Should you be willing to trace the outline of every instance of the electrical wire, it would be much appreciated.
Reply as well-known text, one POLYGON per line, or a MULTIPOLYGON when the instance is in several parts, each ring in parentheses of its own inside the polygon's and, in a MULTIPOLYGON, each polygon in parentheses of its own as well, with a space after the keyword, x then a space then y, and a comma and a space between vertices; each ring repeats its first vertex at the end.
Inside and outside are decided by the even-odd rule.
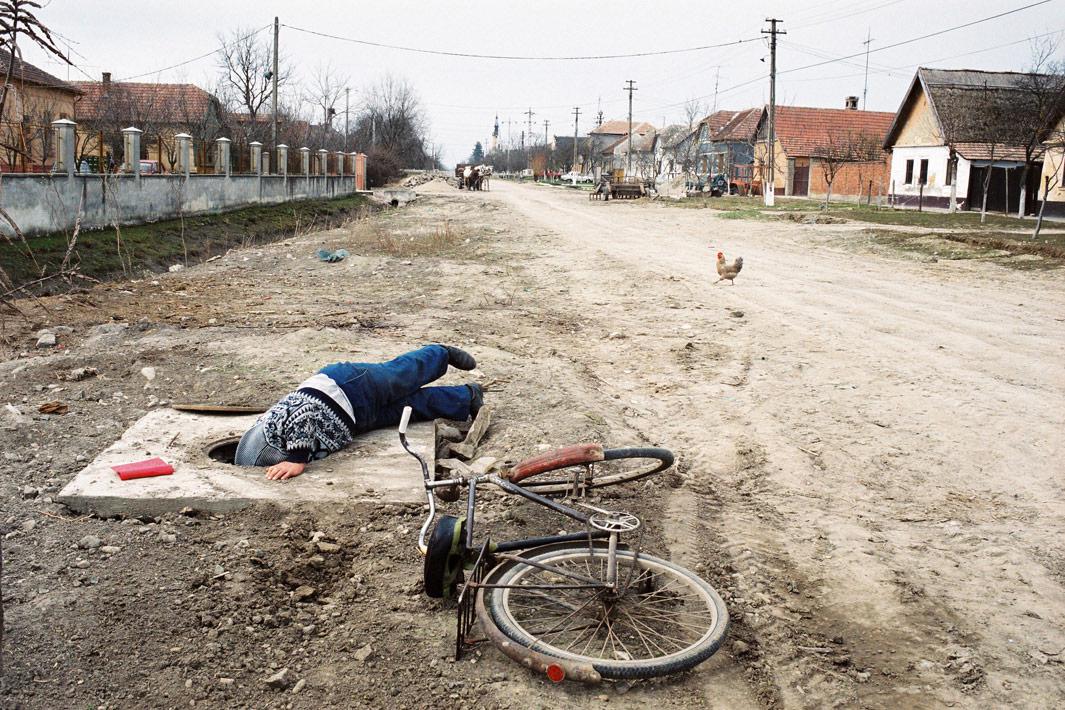
MULTIPOLYGON (((986 22, 1052 2, 1052 0, 1042 0, 1030 4, 983 18, 947 28, 906 40, 879 47, 868 51, 869 54, 883 51, 962 29, 986 22)), ((799 67, 778 71, 777 76, 800 71, 865 56, 867 52, 863 51, 854 54, 835 58, 799 67)), ((718 91, 718 96, 768 78, 767 74, 718 91)), ((688 100, 650 108, 645 110, 654 112, 669 108, 674 108, 685 104, 688 100)), ((697 100, 709 98, 712 94, 696 97, 697 100)))
POLYGON ((123 82, 154 75, 190 64, 218 53, 231 46, 248 39, 271 27, 271 23, 257 29, 246 35, 235 40, 227 45, 224 45, 204 54, 182 62, 158 69, 137 75, 126 77, 115 80, 118 82, 123 82))
POLYGON ((778 71, 777 75, 795 72, 839 62, 895 48, 940 35, 986 22, 1049 3, 1054 0, 1042 0, 1034 3, 969 22, 906 40, 868 50, 864 50, 853 54, 799 67, 778 71))
POLYGON ((677 54, 734 46, 762 40, 760 36, 731 41, 722 43, 677 49, 618 54, 598 55, 552 56, 510 55, 493 55, 428 49, 396 45, 340 36, 284 24, 284 28, 318 36, 362 45, 408 52, 452 57, 517 61, 575 61, 632 58, 677 54))

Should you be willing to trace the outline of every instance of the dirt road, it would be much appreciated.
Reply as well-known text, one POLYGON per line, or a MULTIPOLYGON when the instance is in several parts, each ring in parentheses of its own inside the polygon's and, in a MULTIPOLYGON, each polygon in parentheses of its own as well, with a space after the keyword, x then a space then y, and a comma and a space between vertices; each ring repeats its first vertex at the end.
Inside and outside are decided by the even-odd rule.
POLYGON ((677 551, 682 555, 706 544, 691 537, 685 518, 698 515, 735 562, 747 617, 787 705, 839 702, 1047 706, 1065 697, 1058 653, 1065 647, 1065 556, 1062 490, 1065 419, 1065 281, 1059 271, 1034 274, 984 264, 932 263, 870 255, 847 244, 860 231, 856 227, 796 226, 717 219, 703 212, 641 205, 591 203, 566 191, 502 186, 492 196, 553 235, 541 251, 542 292, 560 294, 559 306, 597 326, 567 346, 567 352, 633 404, 641 432, 684 449, 692 489, 708 492, 693 503, 684 488, 674 494, 677 551), (713 256, 717 249, 746 260, 737 286, 714 285, 713 256), (850 662, 826 668, 821 650, 840 636, 850 662), (621 347, 606 339, 611 331, 629 336, 621 347))
MULTIPOLYGON (((5 705, 333 707, 337 706, 612 707, 1051 707, 1065 701, 1065 505, 1061 491, 1065 443, 1065 280, 1061 271, 1018 270, 998 261, 932 261, 881 248, 857 224, 820 225, 722 219, 713 210, 686 210, 655 203, 598 203, 569 190, 494 182, 492 192, 460 192, 440 181, 424 185, 413 204, 345 227, 233 253, 211 264, 45 302, 52 309, 14 341, 0 371, 9 401, 26 410, 49 397, 69 400, 71 415, 5 420, 4 495, 5 705), (678 474, 621 492, 623 504, 648 520, 649 546, 710 579, 726 599, 735 624, 726 647, 696 671, 663 682, 602 688, 550 687, 485 646, 469 662, 448 663, 452 612, 420 595, 416 510, 314 507, 123 522, 74 518, 51 502, 51 492, 147 409, 171 399, 244 399, 282 393, 315 367, 354 352, 368 360, 432 340, 464 345, 477 355, 497 416, 484 453, 513 459, 576 441, 662 444, 679 453, 678 474), (43 323, 70 325, 62 353, 20 355, 43 323), (715 251, 746 259, 736 285, 713 285, 715 251), (56 390, 57 374, 90 365, 99 376, 56 390), (304 682, 297 694, 264 683, 282 667, 304 682), (335 266, 313 260, 318 247, 345 247, 353 255, 335 266), (315 553, 314 530, 341 547, 334 557, 315 553), (90 533, 120 552, 75 548, 90 533), (292 600, 298 585, 313 585, 318 597, 292 600), (160 373, 148 386, 137 373, 148 364, 160 373)), ((483 519, 499 532, 544 533, 557 521, 495 502, 483 519)))

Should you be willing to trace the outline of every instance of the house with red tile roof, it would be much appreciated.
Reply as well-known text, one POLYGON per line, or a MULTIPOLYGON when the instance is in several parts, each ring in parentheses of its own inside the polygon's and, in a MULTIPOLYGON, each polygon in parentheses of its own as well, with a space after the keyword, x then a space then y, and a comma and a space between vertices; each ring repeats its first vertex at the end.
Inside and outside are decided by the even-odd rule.
MULTIPOLYGON (((627 158, 629 123, 627 119, 606 121, 588 132, 591 146, 589 170, 598 167, 608 173, 619 169, 623 171, 627 165, 627 158)), ((653 161, 654 144, 653 139, 648 145, 648 137, 657 135, 654 125, 646 122, 632 121, 633 145, 633 163, 646 162, 643 158, 650 154, 649 160, 653 161)))
POLYGON ((70 118, 73 113, 74 102, 80 96, 78 88, 17 57, 13 59, 8 52, 0 50, 0 67, 5 74, 8 66, 12 66, 11 78, 0 127, 0 172, 30 172, 47 171, 52 163, 53 121, 62 118, 70 118))
MULTIPOLYGON (((890 157, 883 147, 883 140, 895 116, 891 112, 857 111, 857 101, 851 97, 844 109, 778 106, 775 113, 774 188, 777 195, 804 197, 822 197, 828 194, 853 199, 879 194, 887 195, 890 157)), ((768 170, 768 108, 762 108, 757 126, 754 159, 765 185, 768 170)))
POLYGON ((140 159, 158 161, 163 171, 172 171, 177 161, 177 142, 173 136, 185 132, 193 137, 194 157, 190 171, 201 172, 207 169, 216 138, 221 137, 226 121, 226 115, 218 99, 210 93, 193 84, 179 83, 114 82, 106 71, 100 82, 73 82, 82 93, 75 103, 73 120, 78 124, 76 149, 79 161, 86 156, 96 156, 101 165, 121 163, 122 129, 131 126, 142 130, 140 159))

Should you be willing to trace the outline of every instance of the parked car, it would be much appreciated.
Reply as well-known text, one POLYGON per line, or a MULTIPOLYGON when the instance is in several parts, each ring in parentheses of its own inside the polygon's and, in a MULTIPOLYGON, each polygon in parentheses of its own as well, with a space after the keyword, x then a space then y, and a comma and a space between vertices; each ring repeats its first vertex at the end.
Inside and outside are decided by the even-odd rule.
POLYGON ((140 171, 141 175, 159 174, 163 173, 162 167, 160 162, 155 160, 140 160, 140 171))
POLYGON ((580 183, 594 183, 594 177, 589 175, 585 175, 577 172, 571 171, 560 176, 561 181, 570 182, 575 184, 580 183))

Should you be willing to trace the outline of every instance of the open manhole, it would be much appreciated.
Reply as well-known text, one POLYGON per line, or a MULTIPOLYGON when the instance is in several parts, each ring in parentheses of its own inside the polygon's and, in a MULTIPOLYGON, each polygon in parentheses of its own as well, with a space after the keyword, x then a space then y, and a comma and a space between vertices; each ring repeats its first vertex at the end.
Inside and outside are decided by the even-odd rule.
POLYGON ((236 451, 241 437, 237 436, 232 436, 213 442, 206 447, 206 453, 210 459, 226 464, 233 465, 235 460, 236 451))

